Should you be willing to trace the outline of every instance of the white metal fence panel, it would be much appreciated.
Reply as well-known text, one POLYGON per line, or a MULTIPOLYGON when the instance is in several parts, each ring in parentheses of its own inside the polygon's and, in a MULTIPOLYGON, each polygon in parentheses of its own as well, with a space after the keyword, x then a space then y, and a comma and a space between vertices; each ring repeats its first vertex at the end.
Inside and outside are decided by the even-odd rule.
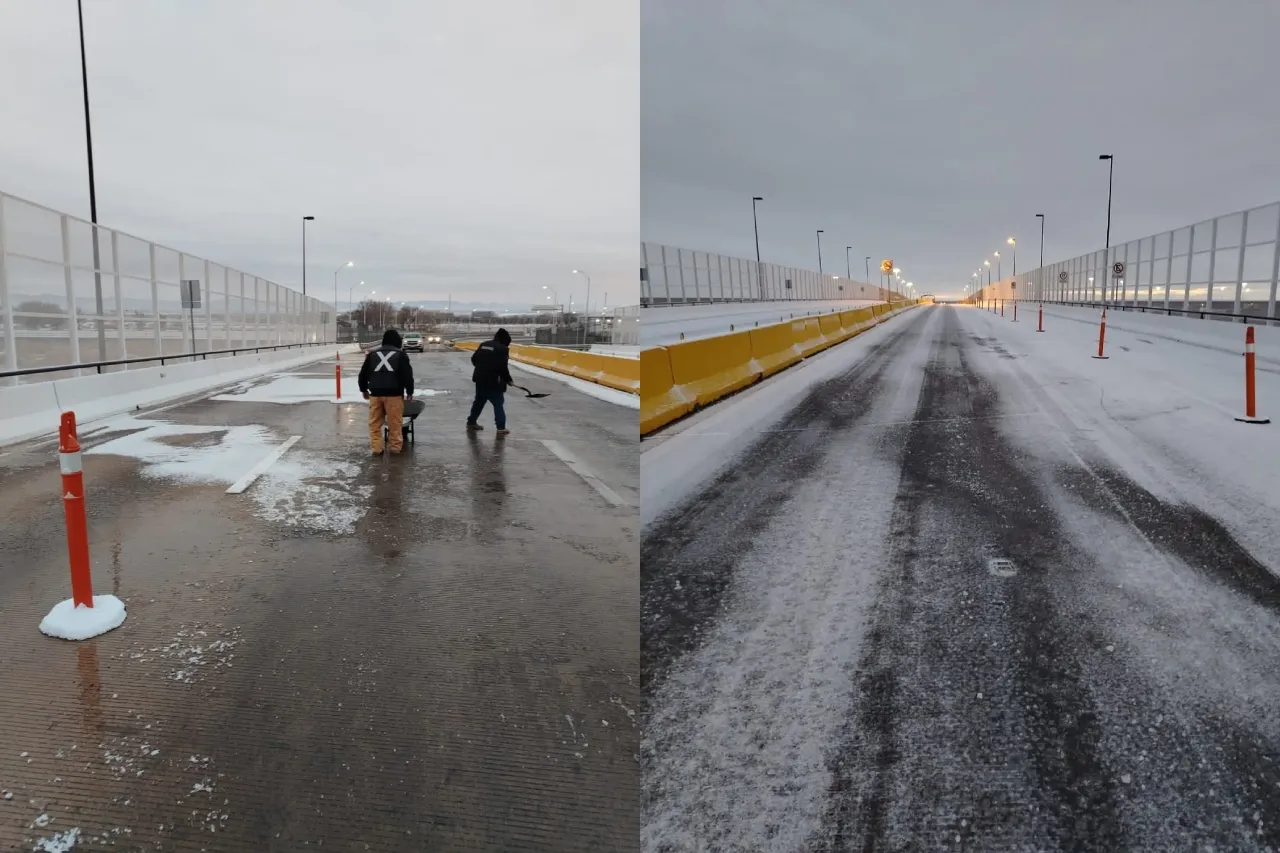
POLYGON ((905 298, 894 290, 869 283, 817 272, 652 243, 641 243, 641 306, 792 300, 806 301, 863 299, 889 301, 905 298))
POLYGON ((1097 302, 1126 308, 1226 315, 1228 319, 1277 320, 1277 292, 1280 281, 1280 202, 1218 217, 1048 265, 1009 278, 977 291, 984 298, 1033 300, 1051 302, 1097 302))
MULTIPOLYGON (((169 248, 0 192, 0 372, 59 366, 75 367, 104 361, 187 354, 282 344, 318 343, 336 340, 336 313, 327 303, 237 270, 169 248)), ((55 372, 39 375, 43 380, 68 375, 55 372)))

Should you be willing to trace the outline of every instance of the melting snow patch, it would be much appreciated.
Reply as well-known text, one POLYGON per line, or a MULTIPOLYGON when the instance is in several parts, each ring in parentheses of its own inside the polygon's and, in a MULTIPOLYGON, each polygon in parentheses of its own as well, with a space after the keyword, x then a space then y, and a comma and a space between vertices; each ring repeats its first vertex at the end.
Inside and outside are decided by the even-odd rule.
POLYGON ((72 828, 62 833, 58 833, 50 837, 37 840, 33 849, 37 853, 69 853, 75 848, 80 836, 80 828, 72 828))
POLYGON ((39 625, 40 631, 46 635, 68 640, 85 640, 108 632, 120 626, 125 621, 126 611, 124 603, 114 595, 93 595, 93 607, 75 606, 73 599, 66 599, 56 604, 39 625))
MULTIPOLYGON (((264 454, 279 445, 278 439, 264 426, 211 427, 122 418, 111 421, 111 430, 139 430, 90 449, 89 453, 119 455, 139 459, 144 463, 143 476, 177 481, 232 484, 260 463, 264 454), (208 440, 166 442, 165 438, 209 436, 208 440)), ((247 489, 264 519, 315 532, 350 534, 366 513, 373 486, 354 484, 361 468, 338 457, 295 451, 274 464, 247 489)))
POLYGON ((108 425, 111 430, 137 430, 89 449, 90 454, 115 455, 138 459, 144 463, 143 475, 150 478, 205 483, 232 483, 260 460, 265 451, 279 442, 266 427, 257 425, 241 426, 213 426, 178 424, 125 417, 112 420, 108 425), (209 439, 181 442, 164 440, 208 435, 209 439))
POLYGON ((267 520, 316 532, 343 534, 353 533, 356 525, 366 514, 374 487, 355 483, 361 468, 349 462, 300 454, 290 459, 277 463, 262 476, 248 492, 258 505, 260 516, 267 520))

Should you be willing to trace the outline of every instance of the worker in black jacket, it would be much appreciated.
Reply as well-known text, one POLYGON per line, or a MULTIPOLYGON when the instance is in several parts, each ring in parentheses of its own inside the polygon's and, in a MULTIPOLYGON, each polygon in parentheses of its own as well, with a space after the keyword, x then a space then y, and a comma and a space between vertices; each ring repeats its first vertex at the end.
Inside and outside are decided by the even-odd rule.
POLYGON ((493 406, 497 436, 508 434, 504 404, 505 386, 515 384, 509 372, 508 362, 511 337, 507 330, 499 328, 492 340, 481 343, 471 357, 476 394, 466 425, 468 432, 482 429, 477 421, 487 401, 493 406))
POLYGON ((358 377, 358 386, 364 398, 369 401, 369 436, 373 455, 381 455, 383 451, 382 428, 385 420, 388 431, 391 454, 399 454, 403 448, 402 427, 405 401, 413 399, 414 381, 410 358, 402 349, 402 337, 394 328, 384 331, 382 345, 368 352, 358 377))

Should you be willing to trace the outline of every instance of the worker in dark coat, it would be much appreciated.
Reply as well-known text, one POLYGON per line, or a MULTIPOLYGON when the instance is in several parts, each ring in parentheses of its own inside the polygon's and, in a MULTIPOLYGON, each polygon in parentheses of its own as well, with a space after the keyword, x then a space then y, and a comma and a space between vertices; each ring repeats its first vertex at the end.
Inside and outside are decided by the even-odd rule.
POLYGON ((403 449, 403 435, 402 431, 405 401, 413 399, 414 379, 410 358, 402 349, 402 337, 394 328, 384 331, 381 345, 367 354, 358 377, 358 385, 364 399, 369 400, 369 438, 373 455, 381 455, 383 451, 382 426, 386 422, 391 454, 400 454, 403 449))
POLYGON ((476 388, 475 397, 466 425, 467 431, 478 431, 482 428, 477 421, 487 402, 493 406, 497 435, 507 435, 504 395, 507 386, 514 384, 508 365, 511 336, 506 330, 500 328, 492 340, 482 342, 470 357, 474 368, 472 377, 476 388))

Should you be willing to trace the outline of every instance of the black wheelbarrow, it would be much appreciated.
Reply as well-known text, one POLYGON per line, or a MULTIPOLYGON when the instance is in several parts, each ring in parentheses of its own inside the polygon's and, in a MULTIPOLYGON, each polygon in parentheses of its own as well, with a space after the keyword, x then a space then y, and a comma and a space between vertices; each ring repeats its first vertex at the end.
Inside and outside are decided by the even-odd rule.
MULTIPOLYGON (((414 428, 415 419, 425 410, 425 403, 421 400, 415 399, 405 401, 401 430, 404 440, 411 444, 415 443, 414 428)), ((389 427, 384 423, 382 428, 384 444, 389 440, 389 427)))

